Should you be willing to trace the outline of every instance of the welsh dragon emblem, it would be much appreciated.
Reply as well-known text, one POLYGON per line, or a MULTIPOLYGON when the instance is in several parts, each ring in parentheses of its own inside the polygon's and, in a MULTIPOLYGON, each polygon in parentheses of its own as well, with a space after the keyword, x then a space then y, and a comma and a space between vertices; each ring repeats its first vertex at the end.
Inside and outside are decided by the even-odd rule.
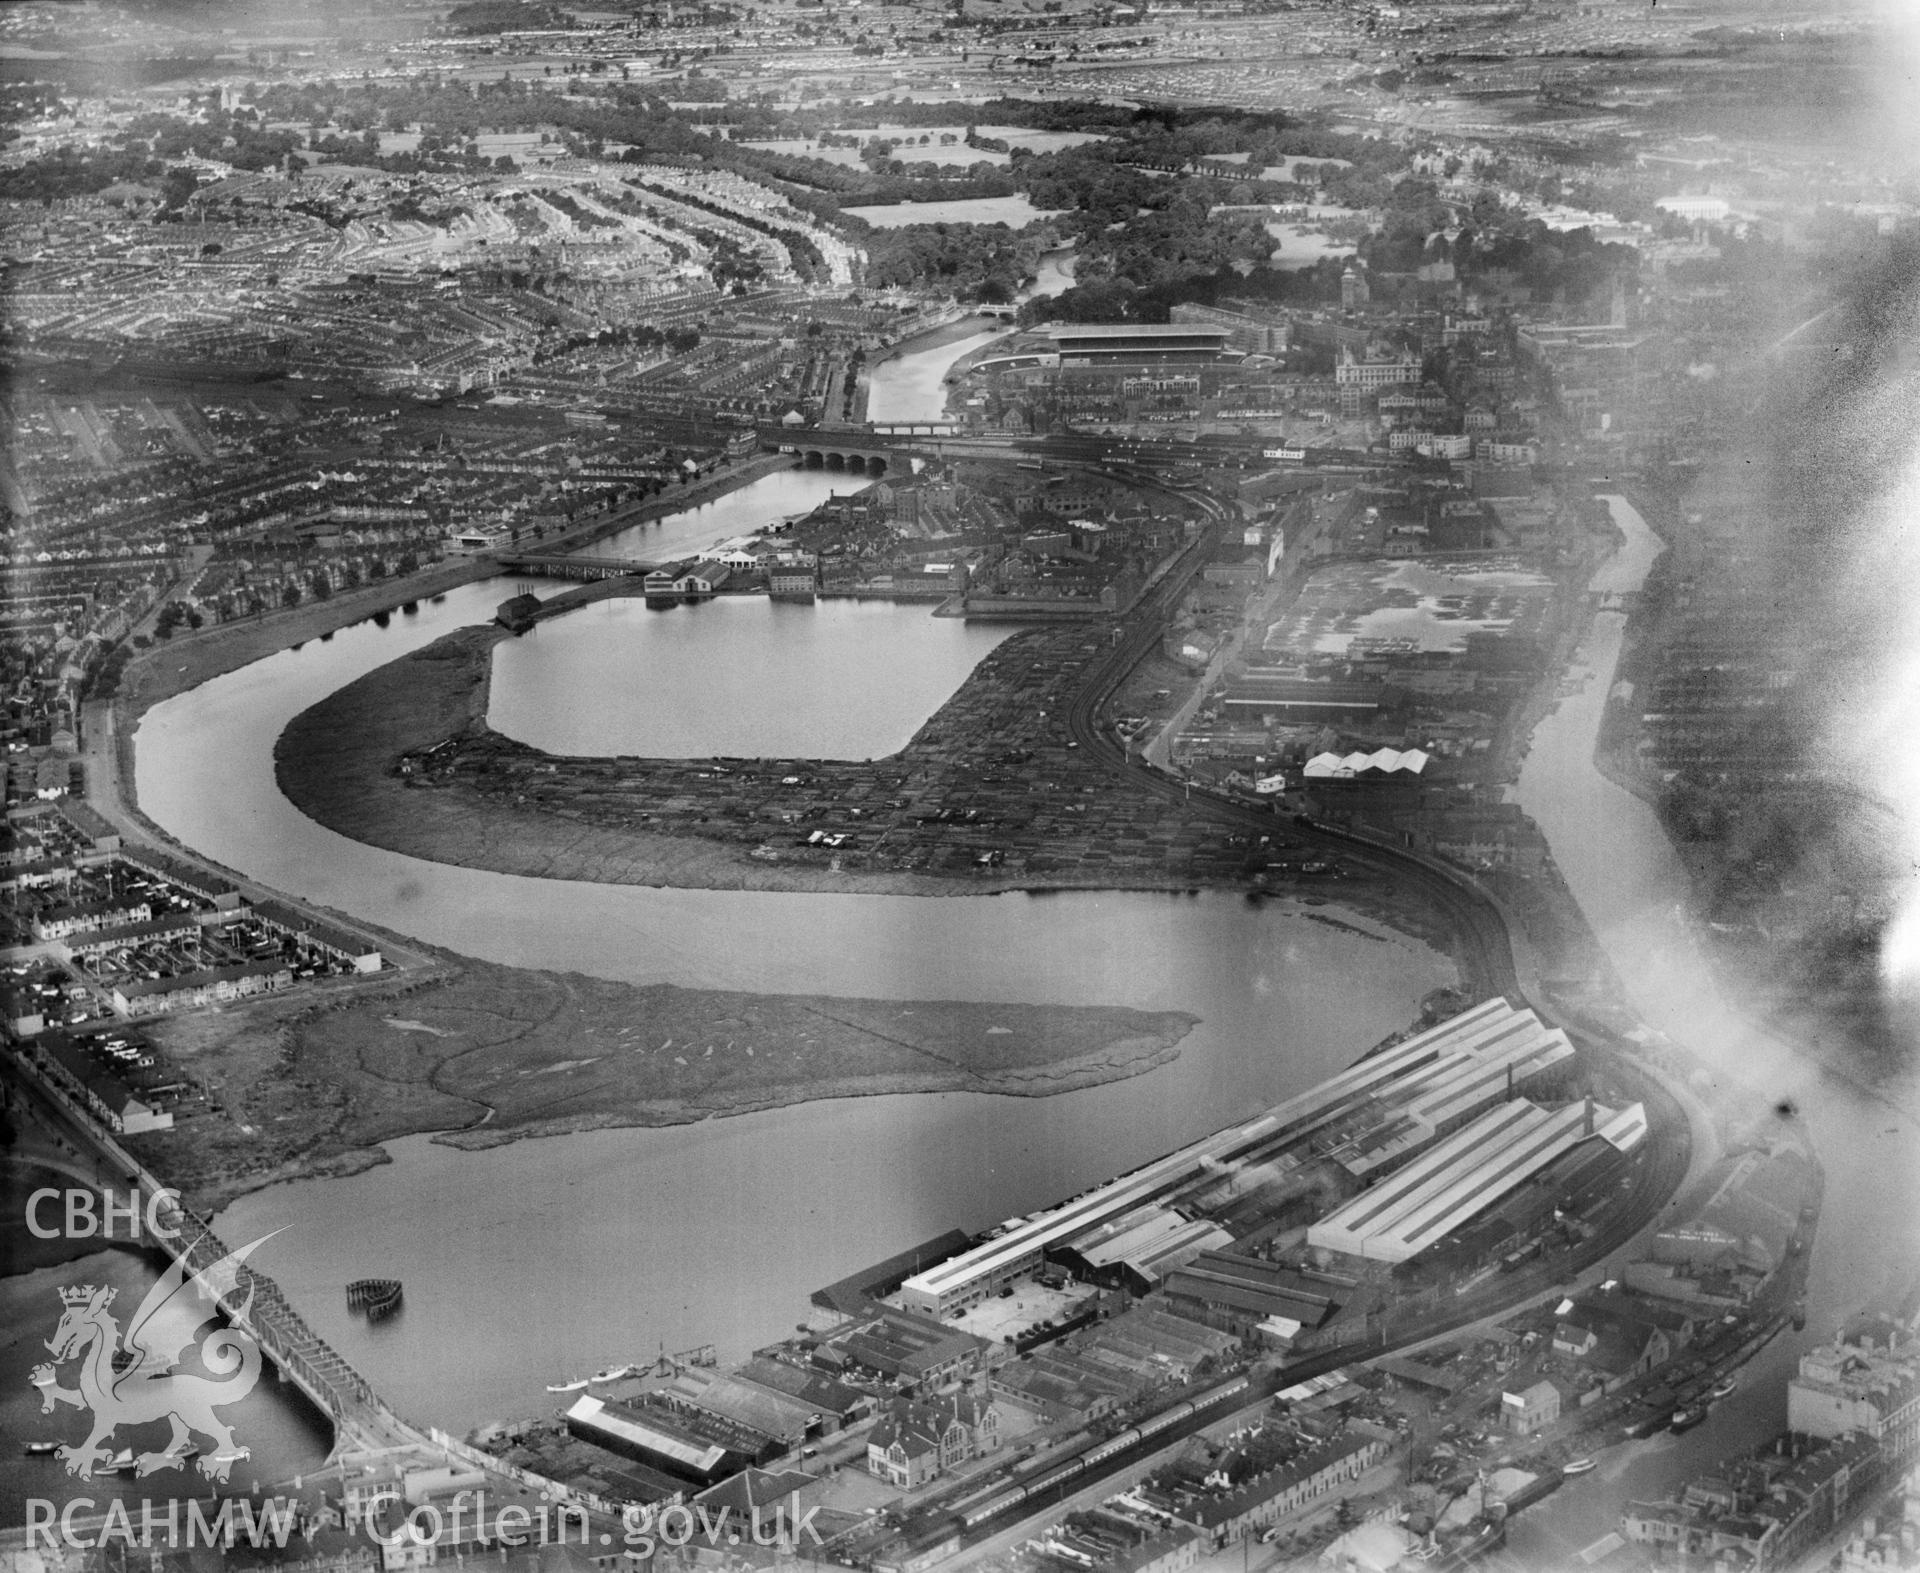
MULTIPOLYGON (((114 1455, 106 1443, 120 1425, 134 1426, 164 1418, 171 1424, 171 1439, 163 1450, 140 1454, 134 1462, 137 1475, 180 1466, 193 1453, 195 1432, 214 1444, 197 1466, 208 1479, 226 1482, 232 1463, 249 1455, 214 1411, 245 1399, 258 1381, 262 1359, 258 1341, 240 1326, 215 1328, 200 1344, 201 1363, 215 1378, 174 1370, 199 1329, 217 1314, 219 1296, 236 1286, 238 1267, 268 1236, 232 1252, 205 1270, 193 1270, 177 1259, 146 1295, 123 1335, 110 1311, 116 1289, 72 1286, 59 1291, 65 1309, 47 1348, 55 1359, 36 1367, 30 1381, 43 1391, 43 1414, 62 1404, 92 1412, 93 1427, 85 1442, 56 1449, 68 1472, 86 1480, 114 1455), (77 1389, 57 1385, 56 1367, 80 1359, 77 1389)), ((234 1320, 245 1325, 253 1303, 252 1285, 234 1320)))

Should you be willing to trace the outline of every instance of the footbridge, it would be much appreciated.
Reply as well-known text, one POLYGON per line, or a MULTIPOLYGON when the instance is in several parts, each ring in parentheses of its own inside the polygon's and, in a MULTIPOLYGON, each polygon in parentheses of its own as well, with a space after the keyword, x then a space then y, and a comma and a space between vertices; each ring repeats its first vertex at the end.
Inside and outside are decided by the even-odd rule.
POLYGON ((660 565, 636 560, 606 557, 569 555, 556 553, 512 553, 500 555, 496 560, 504 572, 528 576, 590 581, 627 577, 643 577, 660 565))

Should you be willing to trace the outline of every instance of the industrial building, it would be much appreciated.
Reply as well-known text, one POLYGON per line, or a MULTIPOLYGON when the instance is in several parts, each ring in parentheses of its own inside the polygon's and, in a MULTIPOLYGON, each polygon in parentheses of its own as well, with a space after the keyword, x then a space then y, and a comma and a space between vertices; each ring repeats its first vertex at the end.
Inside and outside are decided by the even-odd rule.
POLYGON ((1376 680, 1325 681, 1297 678, 1274 672, 1255 670, 1229 681, 1220 702, 1231 713, 1258 715, 1275 724, 1359 723, 1375 720, 1383 704, 1383 685, 1376 680))
POLYGON ((900 1291, 901 1303, 934 1316, 951 1317, 1040 1268, 1048 1249, 1067 1245, 1082 1235, 1093 1233, 1119 1215, 1173 1193, 1208 1171, 1205 1165, 1228 1161, 1277 1129, 1277 1122, 1268 1114, 1246 1124, 1224 1130, 1048 1210, 1014 1221, 974 1249, 904 1281, 900 1291))
POLYGON ((1647 1135, 1648 1123, 1643 1105, 1636 1103, 1619 1112, 1603 1108, 1588 1100, 1552 1111, 1523 1099, 1513 1099, 1492 1108, 1414 1162, 1309 1228, 1309 1247, 1389 1263, 1405 1262, 1451 1235, 1563 1155, 1588 1140, 1603 1140, 1620 1152, 1630 1151, 1647 1135))
POLYGON ((854 1372, 865 1371, 900 1385, 935 1387, 979 1370, 986 1346, 980 1339, 911 1313, 882 1308, 877 1315, 836 1332, 821 1346, 816 1359, 854 1372))
POLYGON ((1230 1245, 1232 1236, 1209 1218, 1189 1219, 1167 1208, 1151 1205, 1131 1211, 1072 1242, 1068 1260, 1082 1276, 1095 1281, 1118 1283, 1142 1293, 1151 1290, 1166 1274, 1204 1251, 1230 1245))
POLYGON ((679 1374, 665 1392, 690 1407, 771 1437, 790 1450, 808 1437, 820 1434, 822 1417, 803 1400, 713 1369, 690 1367, 679 1374))
POLYGON ((1061 1260, 1150 1283, 1218 1243, 1205 1220, 1171 1212, 1178 1200, 1196 1204, 1261 1164, 1283 1172, 1313 1161, 1331 1160, 1352 1180, 1377 1175, 1412 1158, 1422 1148, 1571 1060, 1573 1051, 1564 1034, 1541 1023, 1537 1016, 1498 997, 1379 1053, 1247 1122, 1224 1129, 1045 1211, 1007 1222, 979 1244, 902 1281, 898 1303, 932 1317, 952 1317, 1040 1268, 1052 1255, 1061 1260))
POLYGON ((1293 1268, 1227 1250, 1202 1252, 1188 1267, 1170 1275, 1165 1287, 1170 1307, 1209 1326, 1230 1330, 1238 1336, 1281 1351, 1292 1348, 1301 1335, 1321 1328, 1338 1312, 1343 1301, 1342 1291, 1334 1284, 1313 1278, 1293 1268))
POLYGON ((653 1405, 619 1404, 583 1394, 564 1416, 570 1434, 681 1479, 709 1485, 750 1465, 765 1462, 782 1450, 774 1440, 713 1415, 669 1411, 653 1405))

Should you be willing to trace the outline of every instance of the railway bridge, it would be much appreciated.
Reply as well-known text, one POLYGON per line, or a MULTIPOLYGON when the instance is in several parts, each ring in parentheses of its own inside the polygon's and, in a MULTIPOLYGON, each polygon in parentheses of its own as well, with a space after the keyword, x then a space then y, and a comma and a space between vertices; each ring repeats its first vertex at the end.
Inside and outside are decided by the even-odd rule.
POLYGON ((892 464, 898 463, 898 456, 884 451, 871 451, 852 442, 817 437, 805 443, 793 443, 792 450, 806 469, 848 473, 873 478, 884 477, 892 464))
POLYGON ((933 455, 941 423, 928 423, 916 428, 862 426, 791 428, 769 422, 758 427, 761 449, 794 456, 801 467, 875 478, 909 469, 912 455, 933 455))

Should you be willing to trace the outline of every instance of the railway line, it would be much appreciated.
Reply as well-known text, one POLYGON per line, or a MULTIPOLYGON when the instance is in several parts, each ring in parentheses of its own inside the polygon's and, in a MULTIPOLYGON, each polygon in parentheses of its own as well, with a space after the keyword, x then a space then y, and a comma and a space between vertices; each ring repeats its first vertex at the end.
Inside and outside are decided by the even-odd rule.
POLYGON ((1202 566, 1217 537, 1225 510, 1215 500, 1189 493, 1182 497, 1211 511, 1216 525, 1191 544, 1178 564, 1147 592, 1128 619, 1123 636, 1092 669, 1066 713, 1067 729, 1089 759, 1099 762, 1135 789, 1185 804, 1207 819, 1314 848, 1391 879, 1433 903, 1457 937, 1460 963, 1470 983, 1486 993, 1517 993, 1518 986, 1510 940, 1503 917, 1468 881, 1428 859, 1326 826, 1299 820, 1284 821, 1267 809, 1235 800, 1174 778, 1127 754, 1100 720, 1101 711, 1121 682, 1158 640, 1164 620, 1202 566))

